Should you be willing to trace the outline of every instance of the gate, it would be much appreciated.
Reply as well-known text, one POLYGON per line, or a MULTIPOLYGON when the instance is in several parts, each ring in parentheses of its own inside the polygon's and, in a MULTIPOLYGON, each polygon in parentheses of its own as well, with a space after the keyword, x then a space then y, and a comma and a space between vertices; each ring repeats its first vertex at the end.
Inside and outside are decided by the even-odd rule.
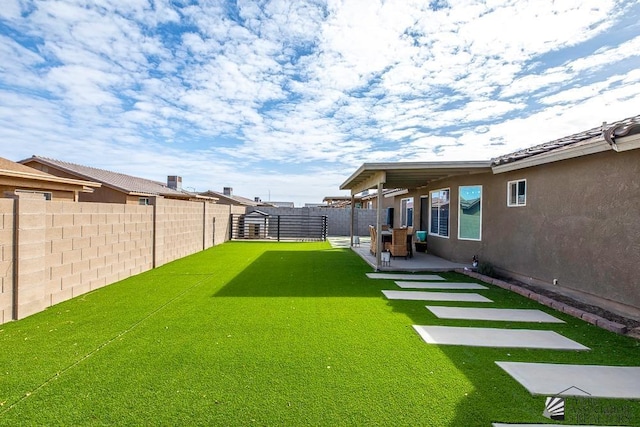
POLYGON ((265 240, 280 241, 285 240, 292 241, 324 241, 327 237, 327 216, 287 215, 270 215, 259 211, 255 211, 248 214, 231 214, 230 227, 230 235, 232 240, 265 240))

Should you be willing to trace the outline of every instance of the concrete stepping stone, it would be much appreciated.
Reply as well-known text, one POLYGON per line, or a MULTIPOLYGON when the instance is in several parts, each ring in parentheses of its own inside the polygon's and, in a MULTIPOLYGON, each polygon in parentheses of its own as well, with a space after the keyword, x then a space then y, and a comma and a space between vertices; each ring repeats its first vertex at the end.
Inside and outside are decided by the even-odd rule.
POLYGON ((389 300, 407 300, 430 301, 444 301, 467 302, 493 302, 493 301, 481 295, 474 293, 462 293, 440 292, 403 291, 386 290, 382 290, 382 292, 389 300))
POLYGON ((553 331, 541 330, 512 329, 466 327, 433 326, 412 325, 425 342, 432 344, 461 345, 483 347, 528 348, 568 350, 591 350, 582 345, 553 331))
POLYGON ((468 283, 460 282, 462 283, 452 282, 424 282, 402 281, 396 281, 395 283, 401 288, 426 289, 458 289, 462 290, 473 289, 488 289, 487 287, 480 284, 474 283, 468 283))
POLYGON ((495 308, 456 307, 433 306, 426 306, 426 308, 439 318, 450 319, 484 320, 501 321, 534 322, 565 323, 565 322, 549 314, 537 309, 517 309, 495 308))
POLYGON ((401 280, 435 280, 433 281, 441 280, 445 280, 440 276, 436 275, 414 274, 390 273, 366 273, 367 277, 373 279, 378 279, 401 280))
POLYGON ((640 367, 627 367, 592 365, 580 365, 541 363, 507 362, 494 362, 499 366, 529 391, 532 395, 545 395, 550 396, 557 395, 602 398, 640 399, 640 367))

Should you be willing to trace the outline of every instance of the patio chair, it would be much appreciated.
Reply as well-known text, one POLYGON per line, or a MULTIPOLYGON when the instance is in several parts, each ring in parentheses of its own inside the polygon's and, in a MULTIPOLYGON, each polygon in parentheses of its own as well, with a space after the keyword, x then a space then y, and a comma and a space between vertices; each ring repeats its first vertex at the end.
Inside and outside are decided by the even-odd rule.
POLYGON ((392 240, 390 248, 391 256, 396 257, 401 256, 407 258, 408 254, 407 245, 407 228, 393 228, 392 231, 392 240))

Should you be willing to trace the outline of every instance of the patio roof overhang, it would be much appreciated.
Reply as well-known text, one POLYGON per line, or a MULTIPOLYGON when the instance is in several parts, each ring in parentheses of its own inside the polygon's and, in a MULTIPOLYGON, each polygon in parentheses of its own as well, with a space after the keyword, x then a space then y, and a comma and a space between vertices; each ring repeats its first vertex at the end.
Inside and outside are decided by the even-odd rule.
POLYGON ((400 188, 411 189, 426 186, 431 182, 454 176, 491 172, 491 160, 481 161, 437 162, 405 162, 383 163, 365 163, 361 166, 340 186, 340 190, 350 190, 352 196, 368 189, 377 188, 380 183, 385 188, 400 188))

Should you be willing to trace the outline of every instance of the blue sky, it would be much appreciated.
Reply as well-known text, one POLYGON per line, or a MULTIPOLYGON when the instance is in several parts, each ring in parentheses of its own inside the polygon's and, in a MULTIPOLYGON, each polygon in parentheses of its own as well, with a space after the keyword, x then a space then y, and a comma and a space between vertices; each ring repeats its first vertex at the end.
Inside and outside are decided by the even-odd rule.
POLYGON ((34 154, 164 181, 167 175, 182 175, 184 187, 204 191, 233 187, 235 194, 277 201, 320 202, 324 196, 341 194, 337 187, 364 162, 484 160, 640 113, 640 5, 638 1, 588 0, 488 0, 386 1, 364 0, 325 1, 59 0, 3 0, 0 15, 0 156, 19 161, 34 154))

